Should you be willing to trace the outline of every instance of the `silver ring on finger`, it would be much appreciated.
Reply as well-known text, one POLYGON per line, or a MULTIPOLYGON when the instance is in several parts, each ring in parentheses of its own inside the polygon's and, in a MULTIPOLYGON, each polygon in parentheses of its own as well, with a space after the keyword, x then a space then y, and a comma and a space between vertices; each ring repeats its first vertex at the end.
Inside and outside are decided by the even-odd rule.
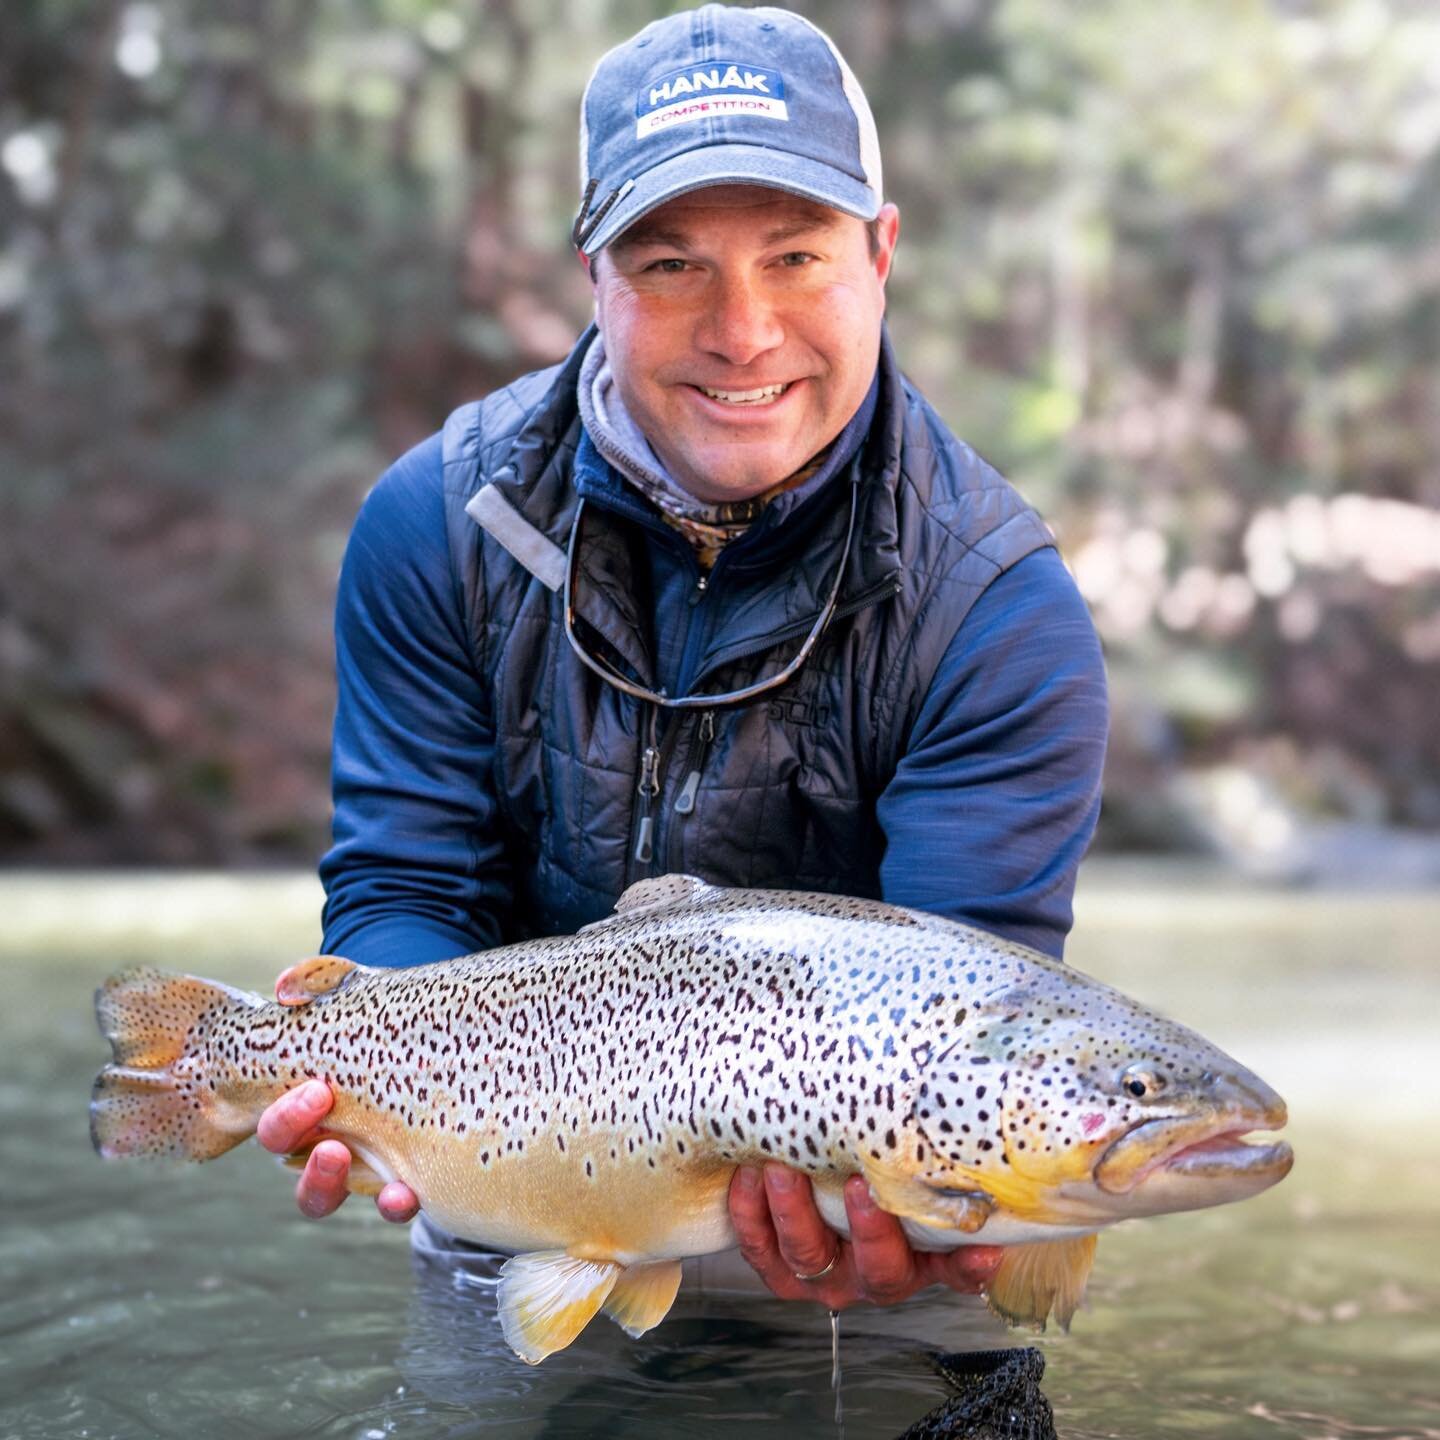
POLYGON ((829 1274, 834 1268, 839 1256, 839 1248, 838 1245, 828 1263, 818 1271, 808 1274, 803 1274, 799 1272, 794 1272, 797 1280, 804 1282, 812 1282, 820 1280, 829 1274))

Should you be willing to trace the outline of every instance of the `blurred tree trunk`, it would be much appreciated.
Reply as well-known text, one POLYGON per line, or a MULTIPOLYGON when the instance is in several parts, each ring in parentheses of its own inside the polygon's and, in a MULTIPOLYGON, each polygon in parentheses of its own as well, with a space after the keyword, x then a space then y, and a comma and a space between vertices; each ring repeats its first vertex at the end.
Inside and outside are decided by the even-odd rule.
POLYGON ((466 302, 482 310, 495 311, 514 276, 515 246, 515 158, 523 123, 517 98, 528 93, 533 78, 534 38, 515 0, 487 0, 483 13, 490 43, 486 44, 488 74, 482 79, 467 70, 462 82, 463 132, 469 193, 466 208, 467 221, 462 263, 461 293, 466 302))
POLYGON ((56 196, 50 212, 51 235, 59 238, 83 173, 97 114, 104 98, 114 67, 113 57, 120 13, 119 0, 100 0, 93 13, 83 42, 80 62, 62 124, 56 196))
POLYGON ((256 27, 258 41, 257 70, 262 82, 263 109, 262 122, 266 130, 300 149, 309 149, 314 141, 316 118, 312 106, 294 84, 294 77, 303 70, 310 57, 316 16, 312 6, 287 0, 263 0, 256 27))
POLYGON ((1194 226, 1190 243, 1193 273, 1185 304, 1184 343, 1178 374, 1178 390, 1190 416, 1198 417, 1211 406, 1220 372, 1220 354, 1227 274, 1226 227, 1222 218, 1206 217, 1194 226))

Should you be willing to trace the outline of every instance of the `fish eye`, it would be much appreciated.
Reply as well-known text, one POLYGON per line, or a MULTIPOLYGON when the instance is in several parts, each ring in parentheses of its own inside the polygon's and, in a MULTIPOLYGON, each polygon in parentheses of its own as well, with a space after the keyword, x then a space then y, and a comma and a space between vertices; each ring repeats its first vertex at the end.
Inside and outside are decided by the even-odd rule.
POLYGON ((1140 1099, 1157 1094, 1165 1085, 1164 1077, 1146 1066, 1137 1063, 1126 1068, 1121 1074, 1121 1085, 1123 1090, 1133 1098, 1140 1099))

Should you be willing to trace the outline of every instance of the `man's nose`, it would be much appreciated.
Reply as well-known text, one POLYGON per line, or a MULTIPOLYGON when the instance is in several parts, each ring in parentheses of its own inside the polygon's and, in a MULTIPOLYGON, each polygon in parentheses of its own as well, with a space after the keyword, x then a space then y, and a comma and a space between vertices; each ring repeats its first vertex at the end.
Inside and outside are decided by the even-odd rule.
POLYGON ((736 366, 745 366, 783 342, 784 331, 775 307, 754 282, 746 277, 720 274, 710 288, 704 313, 699 323, 696 341, 702 348, 736 366))

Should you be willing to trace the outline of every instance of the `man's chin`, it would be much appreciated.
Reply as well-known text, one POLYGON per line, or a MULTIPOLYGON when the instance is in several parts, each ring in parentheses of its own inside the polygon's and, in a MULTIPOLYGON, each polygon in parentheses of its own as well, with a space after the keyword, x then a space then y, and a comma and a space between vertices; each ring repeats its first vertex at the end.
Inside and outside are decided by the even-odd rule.
POLYGON ((717 455, 691 457, 684 466, 672 466, 671 472, 678 485, 702 503, 711 504, 733 503, 755 498, 773 490, 805 464, 805 459, 793 462, 789 456, 767 457, 748 457, 740 464, 736 455, 723 452, 717 455))

